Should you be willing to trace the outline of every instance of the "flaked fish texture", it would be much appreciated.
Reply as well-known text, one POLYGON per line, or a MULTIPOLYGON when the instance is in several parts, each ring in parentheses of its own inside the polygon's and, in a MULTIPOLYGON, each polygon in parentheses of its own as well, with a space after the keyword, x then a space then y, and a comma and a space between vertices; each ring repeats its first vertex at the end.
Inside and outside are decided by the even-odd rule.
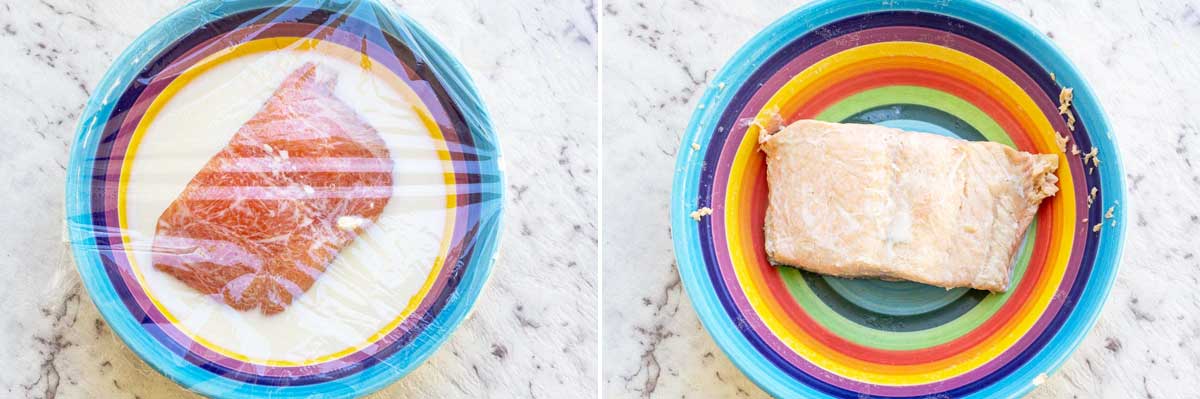
POLYGON ((392 160, 381 136, 349 106, 334 96, 336 72, 309 62, 291 73, 265 104, 197 174, 158 219, 153 250, 153 267, 169 274, 202 293, 212 295, 238 310, 260 309, 265 315, 281 312, 315 283, 343 248, 352 242, 368 225, 375 222, 392 195, 392 160))
POLYGON ((1057 192, 1058 154, 1028 154, 997 143, 969 141, 872 125, 829 123, 802 119, 773 134, 761 133, 759 143, 766 156, 769 199, 764 228, 765 248, 770 262, 841 277, 873 277, 908 280, 947 288, 964 287, 1003 292, 1009 288, 1011 266, 1025 231, 1037 213, 1040 203, 1057 192))

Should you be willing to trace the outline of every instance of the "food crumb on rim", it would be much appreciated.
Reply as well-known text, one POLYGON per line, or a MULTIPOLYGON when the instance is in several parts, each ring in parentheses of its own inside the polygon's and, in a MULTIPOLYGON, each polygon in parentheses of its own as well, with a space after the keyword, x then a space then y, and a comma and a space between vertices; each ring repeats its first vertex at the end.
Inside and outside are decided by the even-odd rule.
POLYGON ((1073 89, 1069 87, 1062 87, 1059 96, 1059 100, 1060 104, 1058 108, 1060 115, 1066 115, 1068 128, 1072 131, 1075 131, 1074 127, 1076 120, 1073 113, 1068 110, 1072 106, 1073 96, 1073 89))
POLYGON ((1068 114, 1068 108, 1072 105, 1073 95, 1073 89, 1068 87, 1062 87, 1059 96, 1059 100, 1060 104, 1058 108, 1061 116, 1068 114))
POLYGON ((1058 131, 1054 131, 1054 137, 1055 141, 1060 151, 1066 153, 1066 143, 1070 142, 1070 137, 1061 135, 1058 131))

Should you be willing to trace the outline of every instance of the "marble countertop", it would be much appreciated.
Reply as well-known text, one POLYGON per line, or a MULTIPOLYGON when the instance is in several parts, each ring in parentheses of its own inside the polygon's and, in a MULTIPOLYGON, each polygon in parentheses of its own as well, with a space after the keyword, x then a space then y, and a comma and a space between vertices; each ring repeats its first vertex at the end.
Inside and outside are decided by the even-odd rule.
MULTIPOLYGON (((597 388, 596 271, 597 142, 596 137, 596 10, 593 1, 406 2, 402 5, 470 69, 500 132, 510 186, 500 258, 473 314, 422 367, 373 397, 576 397, 593 395, 597 388)), ((113 335, 81 287, 61 236, 64 167, 82 107, 110 63, 141 31, 182 4, 182 0, 129 2, 46 0, 0 0, 0 136, 7 140, 0 153, 0 221, 0 271, 0 303, 6 304, 0 324, 0 398, 151 398, 188 396, 187 392, 148 367, 113 335)))
MULTIPOLYGON (((1195 395, 1194 376, 1200 373, 1200 350, 1194 345, 1200 333, 1200 257, 1200 149, 1200 91, 1200 6, 1188 1, 1139 2, 1096 0, 1006 1, 1000 4, 1046 32, 1076 65, 1101 98, 1121 146, 1132 205, 1124 259, 1117 280, 1098 323, 1067 362, 1030 396, 1037 397, 1175 398, 1195 395)), ((746 40, 795 5, 793 1, 728 2, 704 0, 674 0, 659 2, 612 0, 603 7, 603 88, 604 205, 603 222, 603 358, 602 387, 605 397, 768 397, 732 365, 699 323, 677 275, 669 228, 669 198, 676 152, 685 127, 709 79, 746 40)))

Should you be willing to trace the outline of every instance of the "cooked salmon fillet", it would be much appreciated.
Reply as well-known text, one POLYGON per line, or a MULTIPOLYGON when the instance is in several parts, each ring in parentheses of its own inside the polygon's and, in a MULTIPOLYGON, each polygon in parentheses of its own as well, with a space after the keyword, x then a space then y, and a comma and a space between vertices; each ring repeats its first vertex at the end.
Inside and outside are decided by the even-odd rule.
POLYGON ((872 125, 829 123, 802 119, 773 134, 763 133, 758 140, 766 156, 769 202, 765 218, 765 248, 770 262, 834 276, 903 279, 947 288, 964 287, 1003 292, 1008 289, 1014 255, 1042 200, 1056 194, 1058 155, 1025 153, 997 143, 969 141, 872 125))
POLYGON ((376 221, 392 194, 392 162, 382 137, 347 105, 333 95, 337 74, 310 62, 291 73, 255 116, 239 129, 227 145, 208 161, 158 219, 153 248, 153 266, 171 275, 204 294, 214 295, 236 310, 260 309, 265 314, 279 313, 310 288, 344 247, 353 241, 365 226, 376 221))

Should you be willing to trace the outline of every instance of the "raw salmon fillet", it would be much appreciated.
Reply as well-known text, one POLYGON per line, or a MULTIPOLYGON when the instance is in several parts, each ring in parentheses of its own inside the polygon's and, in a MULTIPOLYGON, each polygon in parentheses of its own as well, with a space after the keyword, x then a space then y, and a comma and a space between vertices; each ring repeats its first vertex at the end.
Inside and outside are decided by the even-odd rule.
POLYGON ((281 312, 314 284, 341 250, 370 224, 376 221, 392 194, 392 160, 380 135, 347 105, 333 95, 337 77, 334 72, 309 62, 290 74, 261 109, 233 137, 229 143, 205 165, 158 219, 153 249, 153 265, 203 293, 215 296, 237 310, 260 309, 265 315, 281 312))
POLYGON ((838 124, 802 119, 776 133, 760 135, 759 141, 767 161, 768 203, 764 227, 765 247, 769 261, 830 275, 849 277, 877 277, 908 280, 943 287, 968 287, 996 292, 1008 289, 1014 255, 1042 200, 1057 193, 1058 154, 1028 154, 998 143, 965 141, 926 133, 908 132, 881 126, 858 124, 838 124))

